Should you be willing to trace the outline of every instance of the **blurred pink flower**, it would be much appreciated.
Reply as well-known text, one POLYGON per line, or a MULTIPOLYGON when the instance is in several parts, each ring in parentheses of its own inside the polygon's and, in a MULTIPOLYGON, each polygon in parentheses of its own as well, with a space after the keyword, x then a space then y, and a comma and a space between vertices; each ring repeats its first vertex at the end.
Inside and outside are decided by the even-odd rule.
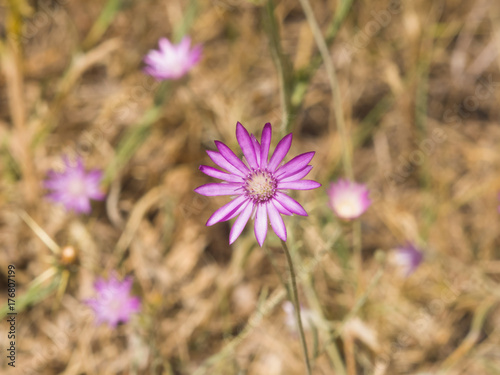
POLYGON ((166 38, 159 39, 159 50, 150 50, 143 61, 148 65, 144 68, 144 72, 152 76, 158 80, 176 80, 183 76, 200 60, 202 49, 199 44, 190 49, 191 39, 185 36, 178 45, 174 45, 166 38))
POLYGON ((96 317, 96 323, 99 324, 106 322, 112 327, 116 327, 119 322, 126 323, 132 314, 140 311, 140 301, 138 297, 131 297, 130 292, 133 281, 131 277, 127 277, 121 283, 114 274, 107 281, 101 278, 95 282, 94 286, 97 293, 97 298, 85 300, 85 303, 93 309, 96 317))
POLYGON ((401 268, 402 273, 404 277, 408 277, 416 270, 423 260, 423 253, 412 244, 410 243, 405 244, 407 245, 396 248, 394 256, 394 260, 397 265, 401 268))
POLYGON ((48 179, 44 181, 44 187, 53 191, 47 197, 52 200, 63 204, 68 211, 73 210, 78 213, 91 213, 90 199, 97 200, 102 200, 106 197, 99 187, 102 177, 102 172, 99 170, 92 170, 86 174, 81 157, 77 159, 75 163, 71 163, 67 157, 63 158, 66 169, 62 172, 57 172, 53 170, 48 172, 48 179))
POLYGON ((270 122, 265 125, 262 134, 261 143, 238 122, 236 129, 236 137, 245 158, 246 164, 239 158, 222 142, 214 141, 219 152, 207 151, 209 156, 215 164, 230 173, 226 173, 213 167, 203 165, 199 167, 202 172, 212 177, 225 181, 221 183, 210 183, 196 188, 195 192, 205 196, 222 196, 226 195, 235 196, 233 200, 217 210, 208 220, 206 225, 210 226, 216 223, 229 220, 239 215, 230 232, 229 241, 230 245, 236 240, 243 230, 251 216, 255 215, 254 233, 260 246, 262 246, 267 234, 268 224, 268 218, 275 233, 281 240, 286 241, 287 237, 286 227, 280 214, 289 215, 295 214, 307 216, 306 212, 300 204, 284 193, 288 190, 308 190, 317 188, 321 185, 317 182, 310 180, 302 180, 311 170, 313 166, 308 165, 314 156, 314 152, 304 153, 281 165, 290 148, 292 140, 292 134, 286 135, 278 144, 269 161, 269 151, 271 142, 272 128, 270 122))
POLYGON ((329 204, 336 215, 343 219, 349 220, 357 218, 365 212, 371 204, 371 201, 369 197, 369 192, 365 185, 356 183, 348 180, 340 179, 336 183, 332 183, 329 190, 327 192, 329 196, 329 204))

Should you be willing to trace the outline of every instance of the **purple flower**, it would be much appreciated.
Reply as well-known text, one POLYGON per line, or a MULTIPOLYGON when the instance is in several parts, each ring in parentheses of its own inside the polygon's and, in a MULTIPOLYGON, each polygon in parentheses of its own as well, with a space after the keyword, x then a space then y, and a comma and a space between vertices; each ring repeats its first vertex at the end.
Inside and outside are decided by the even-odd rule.
POLYGON ((53 201, 62 203, 68 211, 73 210, 78 213, 91 213, 90 199, 97 200, 103 200, 105 195, 101 190, 99 186, 102 178, 102 172, 98 170, 92 170, 86 174, 81 158, 77 158, 76 163, 71 163, 67 157, 63 158, 66 169, 62 172, 57 172, 53 170, 48 172, 48 179, 44 181, 44 187, 53 191, 47 197, 53 201))
POLYGON ((114 274, 107 280, 100 278, 95 282, 94 287, 98 294, 96 298, 86 300, 85 303, 93 309, 96 317, 96 323, 99 324, 106 322, 112 327, 116 327, 119 322, 127 322, 132 314, 140 311, 140 301, 138 297, 131 297, 130 292, 133 281, 131 277, 127 277, 121 283, 114 274))
POLYGON ((365 185, 346 180, 340 179, 336 183, 332 183, 328 192, 330 206, 337 216, 343 219, 347 219, 348 220, 357 218, 366 211, 371 204, 371 201, 369 197, 369 192, 365 185))
POLYGON ((199 187, 194 191, 205 196, 221 196, 225 195, 236 196, 233 200, 216 211, 208 220, 206 225, 210 226, 216 223, 229 220, 239 215, 230 232, 229 241, 230 245, 238 238, 251 216, 255 216, 254 233, 261 247, 266 237, 268 226, 268 218, 274 231, 281 240, 286 241, 287 237, 286 227, 280 214, 289 215, 295 214, 307 216, 306 212, 300 204, 286 194, 286 190, 307 190, 317 188, 322 185, 312 180, 300 180, 310 172, 313 167, 308 164, 314 156, 314 152, 303 153, 281 166, 280 165, 290 148, 292 140, 292 134, 286 135, 278 144, 272 156, 268 159, 272 132, 271 124, 267 123, 264 127, 260 144, 238 121, 236 129, 236 137, 244 155, 246 163, 241 160, 223 142, 215 141, 218 151, 206 151, 214 163, 229 173, 202 164, 199 169, 204 173, 212 177, 225 181, 221 183, 210 183, 199 187))
POLYGON ((409 277, 418 267, 423 260, 423 253, 412 244, 408 242, 405 246, 397 247, 394 256, 394 260, 397 265, 400 266, 402 273, 404 277, 409 277))
POLYGON ((185 75, 200 59, 202 49, 199 44, 190 49, 191 39, 185 36, 178 45, 174 45, 166 38, 159 39, 159 50, 150 50, 143 61, 148 65, 144 69, 145 72, 158 80, 173 80, 178 79, 185 75))

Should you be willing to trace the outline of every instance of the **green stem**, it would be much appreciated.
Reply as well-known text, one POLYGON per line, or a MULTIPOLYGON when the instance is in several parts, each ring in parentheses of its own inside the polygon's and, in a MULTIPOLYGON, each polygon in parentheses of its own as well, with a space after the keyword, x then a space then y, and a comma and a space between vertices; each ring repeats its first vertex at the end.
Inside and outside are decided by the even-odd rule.
POLYGON ((122 5, 122 0, 108 0, 100 13, 98 18, 92 26, 83 43, 83 49, 88 50, 102 37, 109 27, 122 5))
POLYGON ((150 135, 152 126, 160 117, 162 113, 162 108, 171 88, 170 82, 162 82, 157 91, 154 98, 154 104, 144 114, 139 122, 134 126, 128 129, 117 146, 115 155, 105 172, 104 181, 105 186, 110 184, 110 183, 129 161, 133 156, 139 147, 147 140, 150 135))
POLYGON ((328 47, 317 22, 310 4, 309 0, 299 0, 300 3, 303 9, 321 55, 324 62, 332 92, 333 100, 333 104, 337 126, 342 140, 343 147, 342 151, 343 166, 346 174, 349 179, 353 180, 353 175, 351 151, 351 143, 347 131, 344 119, 340 90, 332 60, 328 51, 328 47))
POLYGON ((357 295, 361 295, 364 285, 362 275, 363 274, 362 259, 362 242, 361 227, 361 223, 359 220, 355 220, 352 224, 353 234, 353 251, 354 255, 355 269, 357 284, 357 295))
POLYGON ((289 267, 290 277, 290 285, 291 293, 293 300, 295 316, 297 323, 298 327, 306 366, 308 375, 312 375, 308 354, 307 344, 302 324, 300 310, 296 281, 292 258, 285 242, 281 239, 281 243, 286 256, 289 267))
POLYGON ((290 67, 290 63, 287 57, 283 52, 281 47, 279 31, 276 18, 274 14, 274 7, 273 0, 267 0, 266 13, 268 20, 268 31, 271 49, 278 75, 280 87, 280 97, 282 112, 281 132, 283 136, 289 131, 290 121, 292 107, 291 102, 291 83, 292 73, 290 67))

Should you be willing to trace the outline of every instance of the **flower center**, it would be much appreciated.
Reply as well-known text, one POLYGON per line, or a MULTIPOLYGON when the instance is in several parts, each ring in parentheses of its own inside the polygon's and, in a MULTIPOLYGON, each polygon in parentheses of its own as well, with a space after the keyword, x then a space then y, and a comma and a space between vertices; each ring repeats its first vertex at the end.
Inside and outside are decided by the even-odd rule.
POLYGON ((79 196, 85 193, 86 189, 85 182, 80 179, 76 178, 69 182, 68 190, 72 196, 79 196))
POLYGON ((351 194, 347 194, 344 196, 339 198, 335 205, 336 211, 342 216, 346 218, 353 218, 359 216, 362 211, 361 204, 358 197, 351 194))
POLYGON ((256 169, 251 172, 247 177, 245 181, 244 188, 247 196, 253 199, 255 203, 260 203, 265 202, 273 198, 276 192, 277 182, 273 174, 266 170, 256 169))
POLYGON ((108 306, 109 310, 115 313, 118 313, 123 307, 122 301, 118 299, 115 298, 110 301, 108 306))

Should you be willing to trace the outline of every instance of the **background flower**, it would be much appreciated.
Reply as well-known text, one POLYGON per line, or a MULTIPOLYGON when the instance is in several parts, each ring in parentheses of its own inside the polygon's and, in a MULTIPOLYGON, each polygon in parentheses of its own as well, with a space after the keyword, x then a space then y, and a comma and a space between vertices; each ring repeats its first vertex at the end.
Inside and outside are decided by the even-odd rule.
POLYGON ((404 277, 409 277, 418 267, 423 260, 423 253, 412 244, 408 242, 406 245, 396 248, 394 255, 394 259, 395 263, 399 266, 404 277))
POLYGON ((112 327, 116 327, 119 322, 127 322, 132 314, 140 311, 140 301, 138 297, 130 297, 130 291, 134 280, 130 277, 125 278, 121 283, 114 274, 107 281, 101 278, 97 280, 94 286, 98 297, 84 301, 94 310, 97 324, 105 322, 112 327))
POLYGON ((92 170, 86 174, 81 157, 77 159, 75 163, 71 163, 67 157, 64 157, 65 170, 62 172, 57 172, 53 170, 48 172, 48 179, 44 181, 44 187, 53 191, 47 197, 52 200, 63 204, 68 211, 73 210, 78 213, 91 213, 90 199, 97 200, 103 200, 105 195, 100 188, 100 184, 102 177, 102 172, 99 170, 92 170))
POLYGON ((328 192, 330 206, 337 216, 343 219, 355 219, 365 212, 371 204, 371 201, 369 197, 369 192, 365 185, 356 183, 348 180, 340 179, 336 183, 332 183, 328 192))
POLYGON ((202 195, 209 196, 232 195, 237 197, 217 210, 207 221, 207 226, 223 221, 227 221, 239 215, 230 232, 229 243, 233 243, 240 234, 251 216, 255 214, 254 233, 261 247, 266 237, 268 225, 268 218, 274 231, 279 238, 286 242, 287 232, 281 214, 288 215, 296 214, 306 216, 306 212, 300 204, 286 194, 285 190, 308 190, 322 186, 317 182, 310 180, 302 180, 313 168, 308 164, 314 156, 314 152, 303 153, 281 166, 280 165, 290 148, 292 140, 292 133, 285 136, 278 144, 270 160, 268 158, 272 132, 271 124, 267 123, 264 127, 260 144, 238 121, 236 129, 236 136, 248 166, 241 160, 223 143, 214 141, 219 152, 211 151, 207 152, 212 161, 229 173, 204 165, 200 166, 200 170, 209 176, 223 180, 223 183, 211 183, 198 187, 195 191, 202 195))
POLYGON ((185 75, 201 58, 202 47, 198 45, 190 49, 191 39, 185 36, 178 45, 174 45, 166 38, 159 39, 159 50, 151 50, 143 60, 148 66, 144 68, 144 71, 159 80, 178 79, 185 75))

